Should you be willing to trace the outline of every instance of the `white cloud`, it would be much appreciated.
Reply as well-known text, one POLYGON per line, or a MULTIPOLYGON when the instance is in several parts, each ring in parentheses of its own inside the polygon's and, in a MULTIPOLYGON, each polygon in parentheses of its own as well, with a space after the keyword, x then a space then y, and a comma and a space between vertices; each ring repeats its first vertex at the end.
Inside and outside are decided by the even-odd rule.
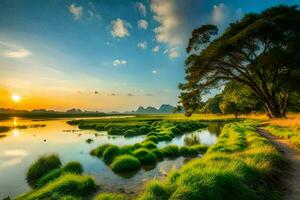
POLYGON ((151 11, 153 12, 154 16, 153 15, 154 20, 160 24, 154 29, 155 37, 157 42, 167 44, 170 50, 168 54, 170 58, 174 58, 179 56, 179 51, 177 50, 179 46, 185 44, 187 37, 187 31, 185 27, 186 26, 185 17, 181 10, 177 4, 177 1, 171 1, 151 0, 151 11))
POLYGON ((173 59, 179 57, 180 55, 178 48, 179 47, 172 47, 169 49, 165 49, 163 52, 163 53, 168 55, 170 59, 173 59))
POLYGON ((152 49, 152 52, 158 52, 159 50, 159 46, 158 45, 156 46, 152 49))
POLYGON ((147 42, 145 41, 141 42, 140 41, 137 45, 137 47, 141 48, 142 49, 146 49, 147 47, 147 42))
POLYGON ((152 74, 157 74, 158 73, 157 70, 152 70, 152 74))
POLYGON ((178 48, 172 47, 174 48, 169 49, 168 54, 170 59, 171 57, 171 59, 179 57, 180 53, 179 55, 179 51, 178 48))
POLYGON ((32 52, 27 49, 24 48, 16 45, 0 41, 0 55, 11 58, 25 58, 32 55, 32 52))
POLYGON ((124 20, 123 20, 119 18, 116 18, 118 19, 112 21, 112 28, 111 33, 113 37, 117 37, 122 38, 130 35, 130 34, 128 30, 131 26, 129 23, 124 20))
POLYGON ((228 19, 229 12, 229 8, 223 3, 218 4, 220 5, 214 5, 213 8, 212 16, 212 20, 214 24, 218 24, 222 23, 228 19))
POLYGON ((139 20, 138 23, 138 27, 142 29, 145 29, 146 30, 148 26, 148 22, 147 21, 142 19, 143 20, 139 20))
POLYGON ((115 59, 117 60, 114 60, 112 64, 115 66, 122 65, 128 64, 127 63, 127 61, 122 59, 118 60, 120 59, 115 59))
POLYGON ((219 26, 220 29, 220 25, 223 28, 225 26, 230 22, 240 19, 243 15, 244 14, 242 9, 240 8, 234 9, 231 7, 223 3, 219 3, 221 4, 215 5, 214 4, 213 9, 211 19, 212 23, 219 26))
POLYGON ((139 2, 140 3, 136 3, 136 6, 138 10, 142 16, 146 16, 147 13, 145 5, 143 3, 139 2))
POLYGON ((76 4, 74 3, 69 6, 69 11, 72 15, 73 14, 75 20, 78 20, 82 15, 83 11, 83 7, 81 6, 76 6, 76 4))
POLYGON ((160 23, 160 25, 154 29, 154 31, 156 35, 156 40, 159 42, 166 43, 170 45, 177 45, 182 43, 183 41, 183 35, 182 30, 183 20, 181 17, 180 13, 178 13, 178 9, 176 7, 175 2, 171 1, 152 0, 151 3, 151 10, 154 14, 154 20, 155 20, 160 23))

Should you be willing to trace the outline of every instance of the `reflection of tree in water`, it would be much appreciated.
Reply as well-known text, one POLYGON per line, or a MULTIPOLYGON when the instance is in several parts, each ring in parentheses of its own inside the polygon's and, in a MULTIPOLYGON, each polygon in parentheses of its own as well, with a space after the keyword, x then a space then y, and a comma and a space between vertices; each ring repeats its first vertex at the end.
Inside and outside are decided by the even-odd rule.
POLYGON ((185 145, 189 146, 197 144, 201 144, 199 143, 201 142, 198 134, 188 134, 190 135, 185 135, 184 140, 185 145))
POLYGON ((219 135, 221 132, 225 124, 223 121, 223 123, 219 122, 212 122, 208 123, 208 131, 212 134, 219 135))

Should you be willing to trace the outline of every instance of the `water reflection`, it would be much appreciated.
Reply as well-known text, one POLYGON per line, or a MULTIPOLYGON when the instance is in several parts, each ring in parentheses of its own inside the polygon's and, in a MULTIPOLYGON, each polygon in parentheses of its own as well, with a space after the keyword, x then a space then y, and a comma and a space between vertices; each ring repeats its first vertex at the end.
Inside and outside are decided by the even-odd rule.
MULTIPOLYGON (((83 165, 86 174, 89 174, 95 177, 97 184, 101 185, 101 188, 106 191, 115 191, 121 189, 128 193, 138 192, 146 181, 155 177, 164 177, 170 170, 179 168, 191 159, 181 157, 174 159, 166 159, 160 162, 155 166, 145 166, 140 170, 131 174, 115 174, 102 160, 93 157, 89 155, 90 150, 104 143, 109 143, 121 146, 141 142, 145 136, 139 136, 130 138, 126 138, 118 136, 108 136, 106 132, 89 130, 80 130, 75 126, 71 126, 66 123, 67 119, 49 120, 44 120, 43 123, 47 127, 41 127, 22 129, 16 128, 19 126, 36 124, 40 122, 16 118, 7 120, 0 122, 4 126, 10 126, 14 125, 17 127, 6 133, 7 137, 0 139, 0 173, 1 177, 0 186, 0 200, 8 195, 14 197, 31 189, 26 182, 25 176, 29 165, 41 155, 49 153, 58 153, 63 163, 74 160, 79 161, 83 165), (85 143, 89 139, 94 141, 90 143, 85 143)), ((221 128, 217 123, 211 123, 208 128, 189 133, 175 138, 170 142, 162 142, 157 145, 162 147, 171 143, 179 145, 206 144, 210 145, 214 143, 221 128)))

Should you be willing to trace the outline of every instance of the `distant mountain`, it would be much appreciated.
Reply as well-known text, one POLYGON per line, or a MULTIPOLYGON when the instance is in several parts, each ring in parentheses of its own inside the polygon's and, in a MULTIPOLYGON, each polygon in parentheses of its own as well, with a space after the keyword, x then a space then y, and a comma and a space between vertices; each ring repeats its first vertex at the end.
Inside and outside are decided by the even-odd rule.
POLYGON ((150 106, 146 107, 141 106, 135 111, 130 112, 126 112, 126 113, 137 114, 169 114, 173 113, 173 112, 175 108, 175 107, 168 104, 162 104, 158 109, 154 107, 150 106))

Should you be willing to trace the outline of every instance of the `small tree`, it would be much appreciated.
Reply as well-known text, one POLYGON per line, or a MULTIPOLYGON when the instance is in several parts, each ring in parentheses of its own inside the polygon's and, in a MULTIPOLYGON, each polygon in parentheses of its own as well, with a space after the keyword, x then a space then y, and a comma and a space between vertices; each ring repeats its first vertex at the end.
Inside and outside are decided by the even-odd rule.
POLYGON ((198 107, 194 105, 200 101, 202 95, 206 93, 211 89, 233 80, 247 86, 259 101, 263 103, 263 108, 269 117, 284 117, 286 113, 291 92, 299 90, 300 76, 300 12, 296 6, 284 6, 280 5, 266 10, 260 14, 248 14, 241 20, 230 25, 229 27, 220 37, 216 38, 217 28, 212 25, 205 25, 193 31, 193 32, 186 51, 190 54, 186 60, 186 78, 187 82, 178 86, 182 91, 180 96, 181 102, 189 114, 193 112, 193 108, 198 107))

